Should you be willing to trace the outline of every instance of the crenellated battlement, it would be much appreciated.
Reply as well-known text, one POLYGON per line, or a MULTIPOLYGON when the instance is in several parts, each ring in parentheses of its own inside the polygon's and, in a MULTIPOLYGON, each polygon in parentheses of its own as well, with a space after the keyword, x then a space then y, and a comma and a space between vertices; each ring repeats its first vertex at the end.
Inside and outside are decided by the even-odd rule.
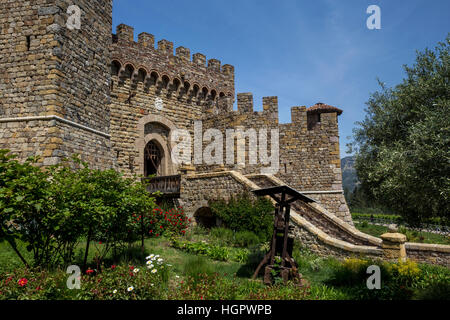
POLYGON ((148 75, 153 71, 157 72, 161 77, 165 75, 172 81, 176 78, 180 81, 184 82, 191 87, 197 85, 202 91, 204 87, 209 93, 214 90, 218 95, 234 96, 234 67, 228 64, 222 65, 220 60, 216 59, 211 59, 207 60, 205 55, 201 53, 194 53, 191 59, 191 54, 190 49, 182 46, 176 48, 174 54, 174 46, 173 42, 163 39, 159 40, 155 48, 155 36, 146 32, 138 34, 138 42, 134 42, 134 28, 124 24, 120 24, 116 30, 116 34, 112 34, 112 64, 120 65, 121 71, 125 73, 127 66, 131 66, 134 72, 139 72, 140 69, 148 75))
MULTIPOLYGON (((224 116, 246 116, 246 118, 265 117, 269 122, 278 123, 278 97, 274 96, 262 98, 263 104, 263 111, 254 111, 253 93, 237 93, 237 111, 233 110, 233 99, 230 97, 219 97, 215 110, 213 105, 209 105, 207 118, 223 115, 224 116)), ((337 127, 337 122, 338 116, 342 114, 342 110, 322 103, 318 103, 308 109, 306 106, 295 106, 291 108, 291 123, 280 124, 283 126, 293 126, 300 131, 307 131, 328 130, 328 127, 337 127)))

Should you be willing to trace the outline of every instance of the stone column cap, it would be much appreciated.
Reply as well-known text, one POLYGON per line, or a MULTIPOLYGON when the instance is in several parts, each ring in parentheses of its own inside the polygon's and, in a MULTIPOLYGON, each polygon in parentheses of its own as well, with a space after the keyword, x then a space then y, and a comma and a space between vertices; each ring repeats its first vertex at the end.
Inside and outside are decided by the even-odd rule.
POLYGON ((387 241, 395 243, 404 243, 408 240, 407 239, 406 235, 399 233, 385 233, 380 236, 383 241, 387 241))

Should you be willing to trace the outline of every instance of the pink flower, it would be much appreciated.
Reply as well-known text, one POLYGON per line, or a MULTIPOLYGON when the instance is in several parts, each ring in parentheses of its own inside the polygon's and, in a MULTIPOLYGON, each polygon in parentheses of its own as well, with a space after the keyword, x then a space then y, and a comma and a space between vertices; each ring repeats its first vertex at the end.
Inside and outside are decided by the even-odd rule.
POLYGON ((18 284, 22 287, 24 287, 27 283, 29 281, 25 278, 21 278, 18 282, 18 284))

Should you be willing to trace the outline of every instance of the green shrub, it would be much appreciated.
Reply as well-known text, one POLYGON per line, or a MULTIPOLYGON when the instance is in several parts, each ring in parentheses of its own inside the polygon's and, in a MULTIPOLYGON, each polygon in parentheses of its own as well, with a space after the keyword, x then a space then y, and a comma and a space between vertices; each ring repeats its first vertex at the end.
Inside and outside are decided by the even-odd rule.
POLYGON ((70 264, 74 260, 75 248, 79 241, 87 240, 85 256, 92 241, 104 243, 99 249, 97 257, 100 262, 110 250, 144 237, 147 232, 138 224, 134 223, 133 215, 146 215, 154 206, 154 197, 147 192, 145 186, 134 179, 127 179, 114 170, 92 170, 76 156, 70 161, 66 161, 43 170, 36 166, 37 159, 31 158, 20 164, 7 150, 0 150, 0 240, 6 240, 26 266, 30 264, 19 251, 16 242, 19 240, 27 245, 27 250, 33 253, 33 266, 47 267, 70 264))
POLYGON ((189 257, 187 261, 184 263, 184 268, 183 272, 185 276, 194 278, 194 279, 198 280, 201 276, 200 277, 201 274, 212 275, 214 272, 211 263, 207 262, 209 261, 203 257, 199 256, 192 256, 194 257, 189 257))
POLYGON ((417 289, 415 290, 414 299, 419 300, 450 300, 450 283, 448 282, 440 282, 438 283, 432 284, 428 286, 423 289, 417 289))
POLYGON ((260 243, 260 240, 258 236, 254 233, 250 231, 240 231, 235 233, 234 240, 234 244, 240 247, 248 247, 256 245, 260 243))
POLYGON ((342 288, 354 299, 359 299, 363 300, 372 299, 390 300, 394 299, 398 300, 419 299, 431 299, 440 295, 440 299, 449 299, 450 275, 450 271, 446 268, 435 266, 425 265, 419 265, 413 261, 399 262, 394 263, 351 258, 334 266, 334 271, 332 277, 325 283, 333 286, 342 288), (375 265, 380 266, 381 274, 381 290, 370 290, 367 288, 366 281, 369 275, 366 272, 368 266, 375 265))
POLYGON ((233 242, 234 237, 234 233, 231 229, 220 227, 216 227, 218 228, 212 228, 210 232, 210 237, 214 240, 219 242, 222 244, 232 244, 233 242))
POLYGON ((197 273, 196 276, 189 276, 186 280, 181 283, 177 289, 172 291, 168 299, 181 300, 237 300, 238 284, 233 279, 229 279, 220 275, 217 273, 197 273))
POLYGON ((262 197, 256 199, 252 199, 249 194, 245 193, 238 197, 232 198, 227 202, 222 200, 211 203, 211 208, 215 216, 221 219, 226 227, 235 231, 250 231, 254 233, 259 237, 260 241, 267 241, 271 236, 273 228, 273 213, 274 209, 271 202, 267 199, 262 197))

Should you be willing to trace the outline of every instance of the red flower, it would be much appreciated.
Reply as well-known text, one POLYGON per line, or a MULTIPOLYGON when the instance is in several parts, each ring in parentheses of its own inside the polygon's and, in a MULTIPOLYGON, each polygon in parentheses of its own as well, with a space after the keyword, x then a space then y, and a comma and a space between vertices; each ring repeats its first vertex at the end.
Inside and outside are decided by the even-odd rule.
POLYGON ((90 274, 94 273, 94 270, 93 270, 89 268, 88 269, 86 272, 86 274, 90 274))
POLYGON ((130 270, 134 270, 134 266, 130 266, 130 270))
POLYGON ((21 278, 18 282, 18 284, 22 287, 24 287, 27 283, 29 281, 25 278, 21 278))
POLYGON ((112 269, 114 270, 116 267, 116 265, 112 265, 111 268, 112 269))
POLYGON ((102 241, 99 241, 99 244, 102 244, 102 241))

